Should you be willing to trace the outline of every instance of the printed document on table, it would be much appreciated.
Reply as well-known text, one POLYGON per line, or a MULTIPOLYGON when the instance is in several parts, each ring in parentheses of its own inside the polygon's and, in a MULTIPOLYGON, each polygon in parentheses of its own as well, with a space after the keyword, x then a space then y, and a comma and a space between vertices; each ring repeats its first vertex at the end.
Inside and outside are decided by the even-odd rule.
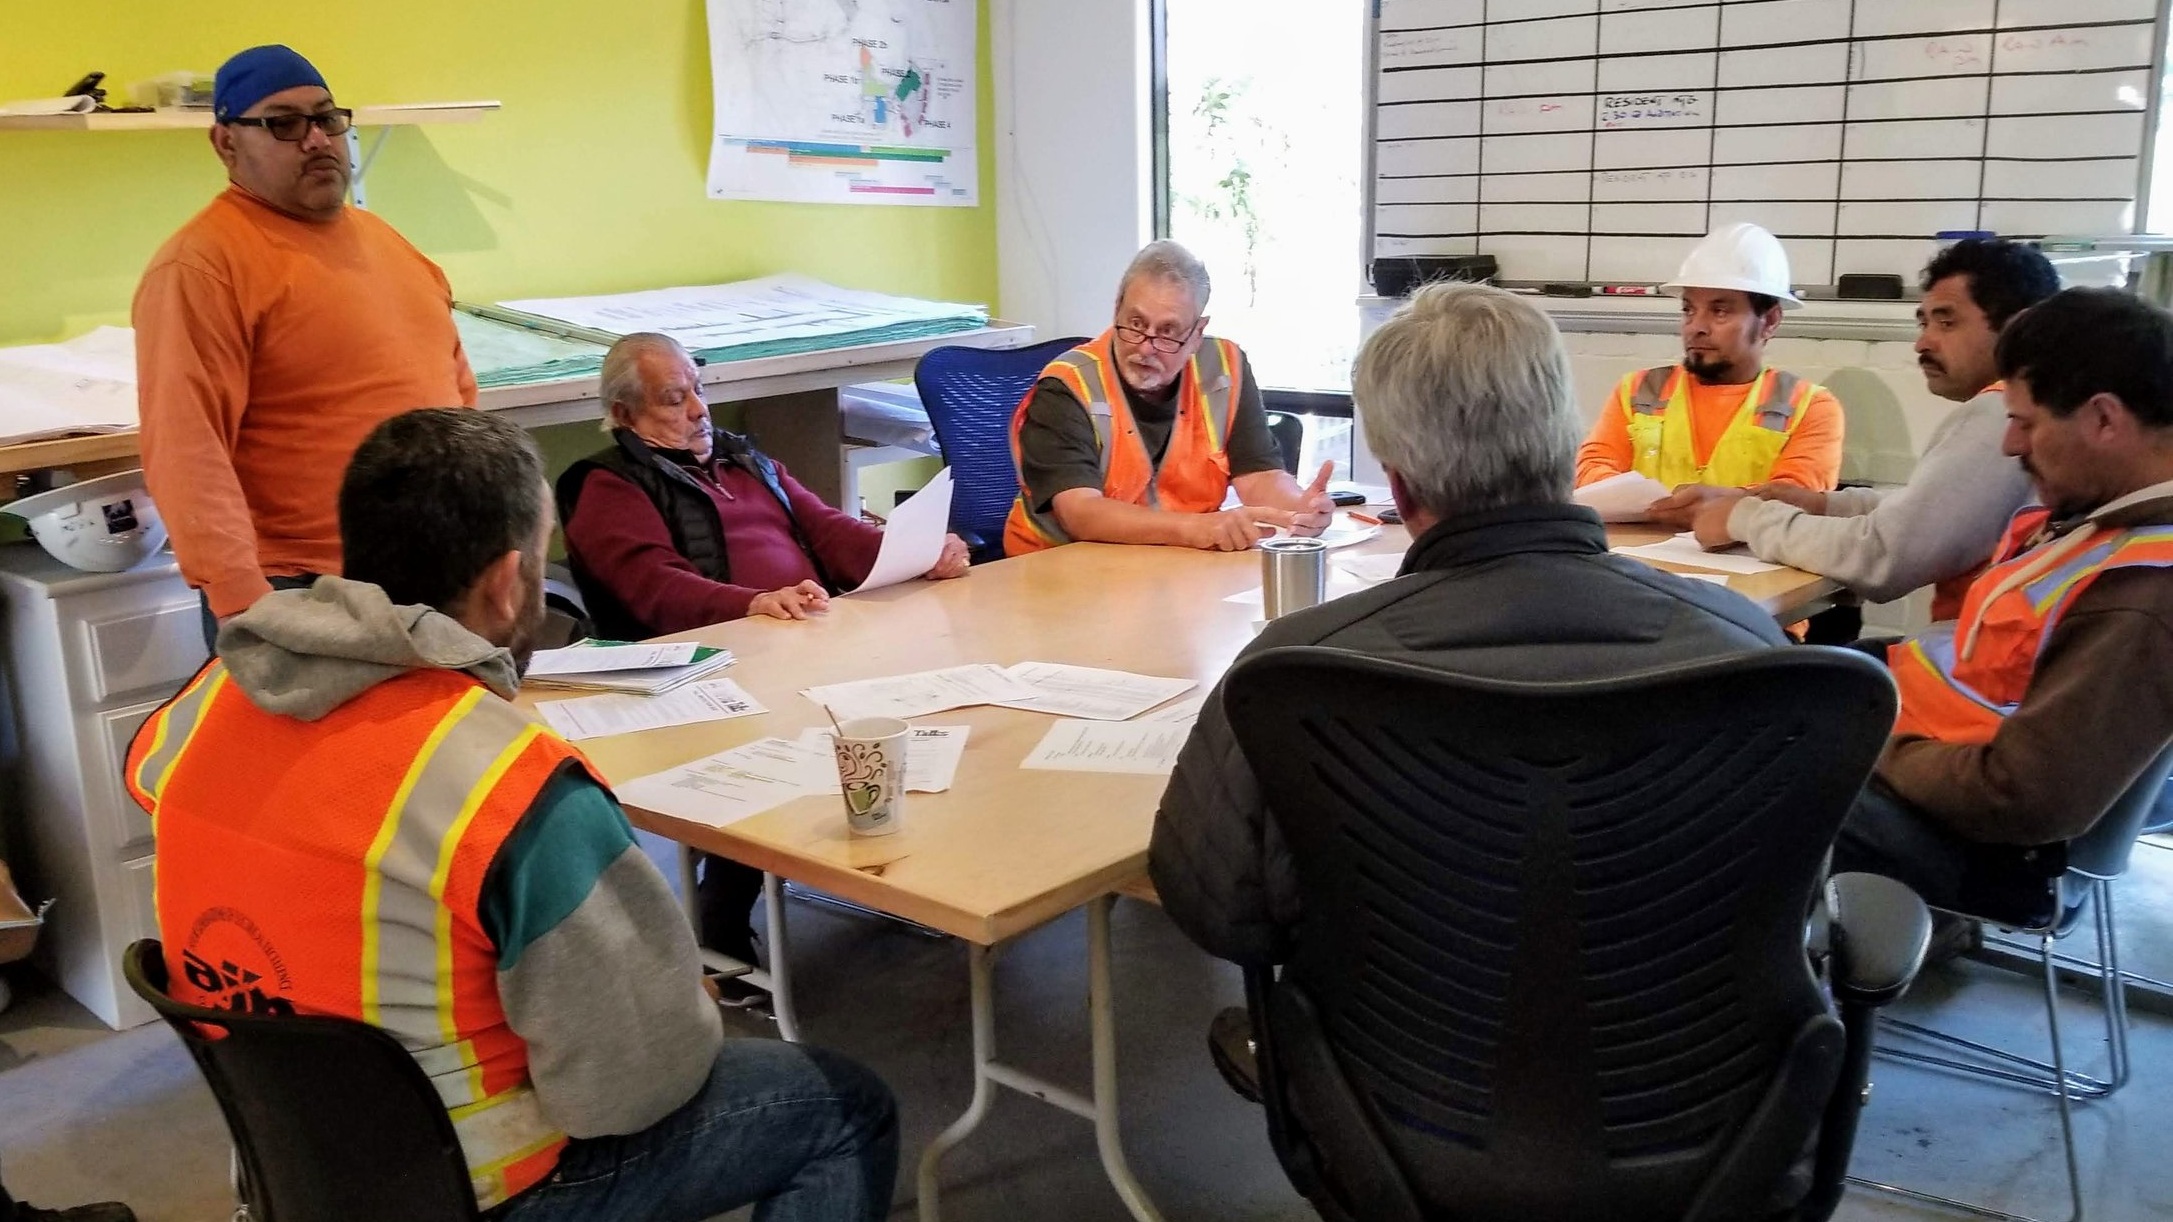
POLYGON ((1181 724, 1189 727, 1195 723, 1208 696, 1204 694, 1167 705, 1141 718, 1142 723, 1162 723, 1181 724))
POLYGON ((1707 552, 1698 543, 1693 532, 1683 532, 1660 543, 1612 548, 1614 552, 1647 561, 1660 561, 1735 575, 1751 575, 1777 571, 1784 566, 1759 560, 1741 545, 1719 552, 1707 552))
POLYGON ((1039 662, 1022 662, 1005 671, 1013 679, 1034 690, 1028 699, 998 701, 1005 707, 1069 717, 1111 721, 1123 721, 1197 686, 1194 680, 1151 676, 1112 670, 1039 662))
POLYGON ((1078 771, 1151 775, 1170 773, 1192 728, 1187 724, 1168 722, 1121 722, 1066 720, 1055 724, 1021 764, 1024 769, 1078 771))
MULTIPOLYGON (((906 779, 909 792, 942 792, 951 788, 970 732, 969 726, 913 726, 908 745, 906 779)), ((817 727, 802 732, 800 744, 820 753, 827 773, 826 792, 837 792, 840 786, 834 762, 833 747, 834 731, 817 727)))
POLYGON ((701 722, 730 719, 769 711, 731 679, 719 679, 695 683, 658 697, 616 693, 537 703, 536 710, 559 735, 572 741, 701 722))
POLYGON ((1406 556, 1402 553, 1375 553, 1364 555, 1335 557, 1332 565, 1368 585, 1381 583, 1396 578, 1406 556))
POLYGON ((810 793, 808 759, 814 754, 785 739, 765 739, 617 786, 614 791, 622 804, 720 828, 810 793))
POLYGON ((693 661, 697 646, 693 641, 664 644, 636 644, 539 650, 534 653, 524 675, 529 676, 620 671, 687 665, 693 661))
POLYGON ((884 526, 879 554, 869 575, 853 592, 859 593, 878 589, 923 576, 939 561, 948 533, 948 520, 953 493, 953 479, 947 466, 919 491, 895 509, 884 526))
POLYGON ((1574 494, 1574 502, 1597 511, 1604 522, 1630 523, 1650 520, 1646 511, 1652 503, 1670 495, 1670 489, 1656 480, 1635 472, 1623 472, 1577 489, 1574 494))
POLYGON ((834 684, 805 689, 801 694, 840 720, 858 717, 890 717, 907 719, 969 706, 1029 699, 1039 694, 992 664, 974 664, 902 675, 834 684))

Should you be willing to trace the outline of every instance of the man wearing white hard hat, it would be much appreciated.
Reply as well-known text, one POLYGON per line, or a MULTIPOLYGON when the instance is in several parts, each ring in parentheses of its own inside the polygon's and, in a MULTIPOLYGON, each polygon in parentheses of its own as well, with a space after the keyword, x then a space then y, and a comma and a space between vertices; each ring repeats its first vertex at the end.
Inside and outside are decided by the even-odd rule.
POLYGON ((1780 483, 1822 492, 1836 486, 1842 454, 1843 420, 1840 405, 1825 388, 1797 375, 1765 366, 1763 353, 1785 310, 1802 305, 1791 289, 1787 256, 1771 232, 1740 222, 1701 239, 1664 290, 1681 296, 1682 361, 1633 373, 1621 380, 1579 452, 1578 486, 1634 470, 1674 490, 1649 510, 1655 520, 1686 527, 1707 490, 1780 483))

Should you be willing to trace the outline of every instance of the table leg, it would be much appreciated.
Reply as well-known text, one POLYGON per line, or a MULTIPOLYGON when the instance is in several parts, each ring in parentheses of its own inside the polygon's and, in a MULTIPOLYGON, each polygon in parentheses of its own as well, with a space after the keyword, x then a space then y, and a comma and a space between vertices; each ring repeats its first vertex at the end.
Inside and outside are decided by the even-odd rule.
POLYGON ((980 1125, 992 1103, 995 1081, 988 1073, 995 1056, 992 974, 994 948, 975 944, 968 944, 974 1071, 974 1088, 969 1108, 929 1144, 918 1165, 918 1216, 922 1222, 939 1222, 938 1177, 941 1158, 980 1125))
POLYGON ((1096 1136, 1100 1154, 1107 1176, 1137 1222, 1160 1222, 1160 1216, 1129 1168, 1122 1147, 1118 1113, 1114 1003, 1111 976, 1110 915, 1115 896, 1103 895, 1090 902, 1087 909, 1089 974, 1089 998, 1096 1136))
POLYGON ((768 979, 765 985, 772 995, 772 1008, 782 1039, 799 1043, 800 1037, 790 989, 786 933, 786 919, 781 880, 775 874, 764 872, 764 900, 769 961, 768 979))
POLYGON ((938 1173, 941 1159, 979 1126, 988 1111, 996 1085, 1006 1086, 1094 1122, 1100 1159, 1113 1186, 1136 1222, 1161 1222, 1161 1217, 1130 1170, 1122 1150, 1117 1104, 1114 1007, 1110 975, 1110 911, 1114 897, 1105 895, 1088 904, 1089 1009, 1092 1050, 1093 1095, 1091 1099, 996 1061, 993 1003, 993 948, 968 944, 975 1079, 973 1096, 966 1111, 930 1143, 919 1164, 917 1190, 920 1222, 940 1222, 938 1173))
MULTIPOLYGON (((799 1034, 789 989, 785 942, 785 919, 780 881, 775 875, 764 873, 764 901, 770 968, 767 972, 755 964, 746 964, 705 948, 698 950, 703 965, 724 974, 738 977, 772 995, 772 1011, 783 1039, 799 1043, 799 1034)), ((682 904, 698 939, 701 926, 697 890, 697 850, 681 845, 679 853, 682 904)))

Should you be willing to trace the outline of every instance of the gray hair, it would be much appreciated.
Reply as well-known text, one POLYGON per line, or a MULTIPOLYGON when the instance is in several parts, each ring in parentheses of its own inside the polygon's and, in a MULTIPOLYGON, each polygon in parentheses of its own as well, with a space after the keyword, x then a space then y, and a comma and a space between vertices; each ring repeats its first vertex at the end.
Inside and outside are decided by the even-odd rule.
POLYGON ((609 349, 601 367, 599 397, 602 414, 600 429, 608 434, 621 425, 614 415, 614 409, 622 403, 639 407, 645 402, 646 396, 640 369, 640 357, 646 352, 659 351, 691 360, 684 346, 670 336, 655 332, 635 332, 621 337, 609 349))
POLYGON ((1506 291, 1478 284, 1436 283, 1423 287, 1363 345, 1354 365, 1353 393, 1369 448, 1428 512, 1445 516, 1515 505, 1562 503, 1570 499, 1580 434, 1567 357, 1555 324, 1542 311, 1506 291))
POLYGON ((1164 239, 1149 243, 1135 255, 1120 281, 1115 306, 1121 308, 1131 283, 1137 278, 1144 276, 1183 285, 1191 291, 1196 313, 1204 313, 1210 296, 1211 282, 1205 265, 1185 247, 1175 241, 1164 239))

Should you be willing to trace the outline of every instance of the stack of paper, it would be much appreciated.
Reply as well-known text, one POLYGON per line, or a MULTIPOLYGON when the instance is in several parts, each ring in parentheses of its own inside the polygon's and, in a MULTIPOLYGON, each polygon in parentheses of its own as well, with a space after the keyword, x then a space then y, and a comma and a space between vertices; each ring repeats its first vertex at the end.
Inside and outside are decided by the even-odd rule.
POLYGON ((768 710, 728 678, 695 683, 660 696, 614 693, 538 703, 537 711, 552 728, 569 741, 573 741, 763 713, 768 710))
POLYGON ((802 694, 840 720, 865 717, 909 718, 971 706, 1032 699, 1040 693, 1012 678, 1006 671, 991 664, 973 664, 930 671, 821 686, 803 690, 802 694))
POLYGON ((1004 707, 1084 719, 1108 721, 1124 721, 1197 686, 1193 680, 1141 675, 1119 671, 1041 662, 1024 662, 1007 669, 1006 675, 1032 689, 1035 694, 1025 699, 996 701, 1004 707))
POLYGON ((102 327, 64 343, 0 349, 0 444, 16 444, 62 437, 119 432, 138 427, 133 331, 127 328, 102 327))
POLYGON ((1783 566, 1759 560, 1740 544, 1722 551, 1706 551, 1697 541, 1694 532, 1683 532, 1659 543, 1612 548, 1614 552, 1649 562, 1663 562, 1728 574, 1749 575, 1777 571, 1783 566))
POLYGON ((477 313, 475 307, 461 306, 452 315, 466 355, 480 388, 492 388, 595 375, 599 372, 609 345, 527 325, 477 313))
POLYGON ((665 694, 734 663, 730 650, 682 642, 649 646, 590 639, 563 649, 538 651, 531 659, 524 681, 526 685, 628 693, 653 696, 665 694))
POLYGON ((986 327, 989 314, 984 306, 929 301, 844 289, 800 275, 777 275, 733 284, 668 288, 613 295, 517 300, 500 303, 500 311, 514 311, 611 339, 641 330, 667 334, 707 362, 735 361, 821 350, 926 338, 986 327))
POLYGON ((1634 472, 1624 472, 1594 482, 1576 490, 1573 497, 1576 503, 1592 509, 1599 514, 1604 522, 1617 523, 1649 521, 1648 509, 1653 503, 1670 495, 1670 489, 1656 480, 1634 472))

